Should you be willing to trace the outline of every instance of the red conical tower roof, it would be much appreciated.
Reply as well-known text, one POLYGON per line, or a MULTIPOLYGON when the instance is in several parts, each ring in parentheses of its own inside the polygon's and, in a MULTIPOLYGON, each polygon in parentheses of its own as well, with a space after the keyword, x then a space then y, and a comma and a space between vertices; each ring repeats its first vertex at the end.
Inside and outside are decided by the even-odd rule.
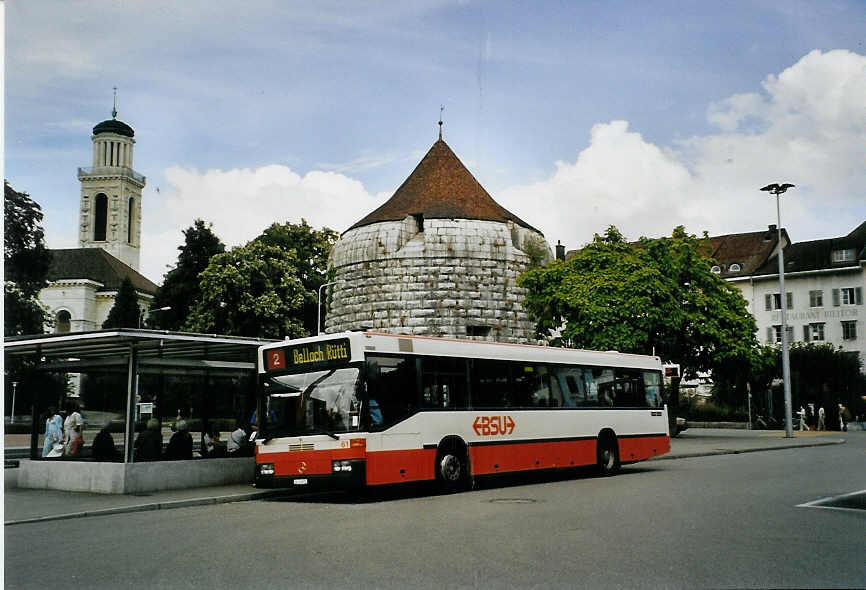
POLYGON ((505 222, 511 221, 533 231, 537 230, 498 204, 473 176, 445 142, 440 138, 433 145, 418 165, 388 201, 356 223, 350 229, 385 221, 400 221, 411 215, 420 213, 427 219, 473 219, 505 222))

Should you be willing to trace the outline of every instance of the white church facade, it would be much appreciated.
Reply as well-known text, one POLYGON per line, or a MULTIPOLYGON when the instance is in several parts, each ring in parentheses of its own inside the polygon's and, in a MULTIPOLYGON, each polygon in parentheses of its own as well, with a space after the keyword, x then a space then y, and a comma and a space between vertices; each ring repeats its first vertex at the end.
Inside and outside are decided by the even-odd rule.
POLYGON ((141 200, 146 178, 133 169, 134 130, 124 122, 117 120, 115 109, 112 118, 93 127, 92 144, 92 166, 78 168, 78 178, 81 184, 78 229, 79 233, 78 248, 52 250, 53 260, 48 273, 49 285, 40 292, 39 299, 48 310, 52 322, 47 331, 58 333, 99 330, 107 317, 123 280, 129 278, 137 293, 140 307, 147 310, 158 286, 139 273, 141 242, 141 200))

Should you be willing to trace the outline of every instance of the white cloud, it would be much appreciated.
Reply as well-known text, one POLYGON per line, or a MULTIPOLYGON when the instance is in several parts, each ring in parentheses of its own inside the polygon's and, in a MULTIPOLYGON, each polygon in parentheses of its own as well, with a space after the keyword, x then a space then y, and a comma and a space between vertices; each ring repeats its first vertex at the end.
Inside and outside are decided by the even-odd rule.
POLYGON ((796 241, 843 235, 866 218, 866 108, 866 57, 847 51, 811 52, 778 75, 767 76, 761 92, 734 95, 710 106, 706 117, 721 129, 720 133, 689 138, 667 149, 648 143, 623 120, 593 126, 589 146, 572 162, 558 162, 552 176, 538 183, 506 189, 497 196, 502 204, 543 231, 551 244, 560 239, 570 248, 578 247, 613 223, 628 237, 668 234, 673 227, 683 223, 690 232, 722 233, 755 230, 775 220, 775 204, 756 189, 770 182, 785 181, 798 185, 785 199, 782 221, 796 241))
POLYGON ((359 181, 334 172, 312 171, 302 176, 283 165, 269 165, 257 169, 209 170, 205 172, 176 166, 166 170, 164 174, 168 186, 149 188, 144 198, 142 252, 142 273, 160 282, 167 266, 176 263, 178 246, 183 243, 182 230, 190 226, 197 217, 212 222, 215 234, 229 247, 241 245, 254 238, 272 223, 289 221, 297 223, 303 218, 316 229, 326 226, 338 231, 343 231, 381 203, 386 195, 371 196, 359 181))

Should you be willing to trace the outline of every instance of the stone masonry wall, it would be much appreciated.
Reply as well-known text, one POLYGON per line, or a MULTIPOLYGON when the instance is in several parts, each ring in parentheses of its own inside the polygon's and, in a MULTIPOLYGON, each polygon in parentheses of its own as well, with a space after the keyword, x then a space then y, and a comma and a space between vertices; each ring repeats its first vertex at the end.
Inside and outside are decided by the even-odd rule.
POLYGON ((325 323, 325 332, 365 329, 394 333, 466 338, 468 325, 470 330, 488 327, 490 332, 483 339, 516 343, 535 342, 533 327, 521 305, 527 291, 517 286, 517 278, 528 266, 529 258, 520 247, 528 240, 540 241, 549 257, 549 249, 541 234, 514 224, 488 221, 428 219, 424 221, 424 231, 419 231, 414 218, 408 216, 404 221, 379 223, 354 229, 344 234, 332 251, 331 263, 337 283, 332 290, 325 323))

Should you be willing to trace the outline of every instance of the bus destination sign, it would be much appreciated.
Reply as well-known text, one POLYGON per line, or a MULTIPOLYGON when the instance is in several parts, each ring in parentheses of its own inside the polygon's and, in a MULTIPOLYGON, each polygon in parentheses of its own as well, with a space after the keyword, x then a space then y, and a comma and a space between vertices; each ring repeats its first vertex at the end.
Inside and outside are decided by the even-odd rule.
POLYGON ((332 341, 308 343, 290 346, 265 351, 265 363, 267 371, 296 371, 300 369, 309 370, 320 370, 324 368, 344 366, 351 360, 350 345, 348 338, 344 338, 332 341))

